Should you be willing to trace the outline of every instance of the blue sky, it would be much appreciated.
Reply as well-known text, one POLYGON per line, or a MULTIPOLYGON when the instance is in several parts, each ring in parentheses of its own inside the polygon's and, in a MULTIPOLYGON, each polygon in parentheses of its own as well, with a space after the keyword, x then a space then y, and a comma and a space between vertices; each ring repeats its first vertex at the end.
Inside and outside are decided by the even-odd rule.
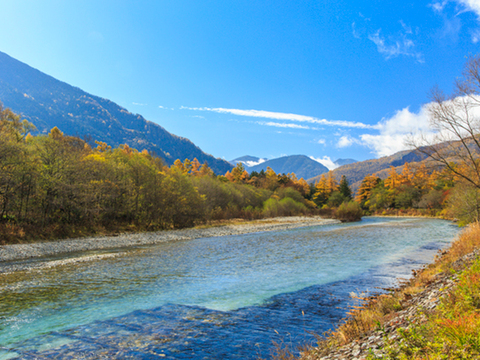
POLYGON ((1 1, 0 50, 46 73, 95 95, 107 98, 180 136, 188 138, 209 154, 229 160, 244 155, 272 158, 284 155, 303 154, 319 159, 352 158, 362 160, 387 155, 404 148, 403 141, 406 134, 427 128, 428 121, 423 105, 429 102, 429 92, 436 85, 449 93, 468 56, 477 54, 480 43, 480 0, 423 1, 357 0, 321 1, 120 1, 32 1, 1 1))

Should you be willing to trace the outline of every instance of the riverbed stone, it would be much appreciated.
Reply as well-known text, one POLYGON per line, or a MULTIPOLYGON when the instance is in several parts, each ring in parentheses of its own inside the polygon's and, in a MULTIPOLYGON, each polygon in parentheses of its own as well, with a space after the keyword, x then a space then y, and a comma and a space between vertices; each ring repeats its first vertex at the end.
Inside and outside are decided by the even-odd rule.
MULTIPOLYGON (((399 332, 400 329, 411 329, 411 322, 420 323, 424 323, 427 319, 425 312, 433 311, 439 303, 441 298, 447 295, 450 289, 454 287, 458 279, 458 275, 447 271, 443 273, 437 274, 435 279, 421 292, 412 296, 409 300, 405 302, 403 310, 397 312, 393 318, 384 325, 384 329, 390 329, 378 337, 376 330, 369 332, 359 339, 355 340, 350 343, 337 348, 319 349, 317 353, 322 353, 321 357, 316 356, 314 352, 307 353, 300 359, 305 360, 328 360, 337 359, 341 355, 350 360, 357 359, 366 359, 369 354, 373 354, 377 357, 384 355, 382 350, 385 345, 387 339, 392 344, 404 342, 399 332), (358 343, 361 343, 359 352, 358 343), (448 283, 448 287, 444 286, 448 283)), ((480 257, 480 249, 477 249, 471 253, 464 256, 453 264, 457 270, 463 269, 475 259, 480 257)))

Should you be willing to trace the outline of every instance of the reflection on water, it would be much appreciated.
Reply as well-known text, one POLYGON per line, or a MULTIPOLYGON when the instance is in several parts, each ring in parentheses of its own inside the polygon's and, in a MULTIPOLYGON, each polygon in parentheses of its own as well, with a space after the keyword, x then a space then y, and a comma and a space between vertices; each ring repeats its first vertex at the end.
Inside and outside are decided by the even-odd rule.
POLYGON ((12 350, 0 350, 0 358, 141 358, 148 359, 162 356, 178 358, 245 358, 268 357, 272 348, 272 341, 296 344, 315 341, 312 333, 323 333, 344 316, 346 307, 351 304, 350 293, 391 286, 398 276, 409 276, 411 269, 431 260, 438 249, 451 241, 457 231, 456 227, 445 221, 436 220, 367 218, 360 223, 319 227, 166 243, 154 246, 133 249, 122 256, 89 262, 0 276, 0 344, 12 350))

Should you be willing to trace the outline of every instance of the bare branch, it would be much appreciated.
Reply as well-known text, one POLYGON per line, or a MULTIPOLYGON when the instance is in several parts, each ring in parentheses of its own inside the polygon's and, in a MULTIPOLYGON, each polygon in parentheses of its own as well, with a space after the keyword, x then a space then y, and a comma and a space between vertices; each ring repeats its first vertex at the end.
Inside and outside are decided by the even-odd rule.
POLYGON ((432 102, 428 109, 431 127, 436 133, 433 137, 421 136, 419 140, 413 137, 409 140, 408 145, 450 170, 455 175, 480 189, 480 55, 469 59, 466 64, 463 74, 463 78, 455 82, 456 89, 453 95, 448 98, 438 87, 432 88, 431 96, 432 102))

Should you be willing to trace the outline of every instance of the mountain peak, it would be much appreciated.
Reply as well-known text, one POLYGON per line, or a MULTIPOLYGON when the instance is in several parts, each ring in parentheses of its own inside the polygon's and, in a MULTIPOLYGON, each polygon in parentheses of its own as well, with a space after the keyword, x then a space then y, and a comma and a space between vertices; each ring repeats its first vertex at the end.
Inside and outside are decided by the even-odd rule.
POLYGON ((305 155, 292 155, 288 156, 284 156, 279 158, 268 160, 247 169, 250 172, 255 171, 259 172, 262 170, 266 170, 268 166, 278 174, 285 173, 294 173, 299 178, 309 179, 310 178, 329 171, 327 167, 305 155))

